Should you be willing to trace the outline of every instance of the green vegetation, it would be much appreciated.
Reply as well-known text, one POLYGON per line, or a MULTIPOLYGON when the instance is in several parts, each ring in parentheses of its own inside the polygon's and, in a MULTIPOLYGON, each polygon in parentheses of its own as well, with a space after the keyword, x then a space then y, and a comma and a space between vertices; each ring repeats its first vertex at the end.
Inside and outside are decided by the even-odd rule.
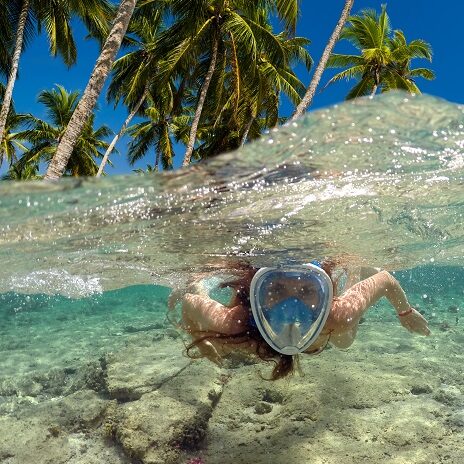
MULTIPOLYGON (((47 121, 42 120, 30 114, 20 116, 20 124, 27 129, 10 135, 10 140, 17 143, 21 142, 28 146, 21 158, 12 164, 13 175, 17 178, 30 178, 33 173, 28 167, 32 166, 36 169, 41 161, 48 163, 55 154, 59 143, 77 105, 79 95, 77 91, 69 93, 60 85, 55 89, 42 91, 38 97, 38 101, 46 107, 47 121)), ((66 174, 74 176, 93 176, 97 173, 98 167, 95 160, 102 157, 109 144, 104 140, 111 134, 111 130, 105 126, 94 128, 94 114, 87 120, 69 159, 65 169, 66 174)), ((13 124, 18 116, 11 118, 13 124)))
POLYGON ((100 39, 107 34, 108 22, 111 18, 112 6, 105 0, 90 0, 83 2, 76 0, 53 2, 42 0, 3 0, 0 5, 0 24, 1 28, 0 37, 0 70, 5 70, 5 64, 9 64, 6 73, 8 77, 0 114, 0 144, 4 135, 4 130, 10 107, 21 54, 33 36, 44 30, 49 40, 50 52, 52 56, 60 55, 68 66, 74 65, 77 58, 77 52, 71 26, 71 18, 76 15, 85 23, 90 33, 100 39))
POLYGON ((421 93, 414 80, 415 77, 422 77, 426 79, 435 79, 432 71, 426 68, 410 69, 410 61, 415 58, 424 58, 431 61, 432 57, 432 51, 430 45, 422 40, 413 40, 408 44, 402 31, 396 30, 392 32, 385 6, 383 6, 380 16, 372 9, 362 11, 360 15, 353 16, 348 19, 348 24, 341 33, 341 38, 349 41, 362 52, 358 55, 332 54, 328 62, 328 67, 346 67, 347 69, 335 75, 328 84, 344 79, 358 79, 357 84, 351 89, 346 98, 350 99, 367 95, 374 95, 379 91, 384 92, 395 89, 399 89, 414 93, 421 93))
POLYGON ((281 114, 282 98, 295 107, 292 120, 308 109, 326 66, 347 68, 330 78, 329 85, 341 79, 358 79, 347 98, 400 89, 419 94, 415 78, 433 79, 433 72, 426 68, 411 68, 413 58, 431 59, 431 46, 420 39, 408 42, 401 31, 392 29, 384 6, 379 14, 373 10, 362 11, 359 15, 349 16, 354 0, 346 0, 339 20, 331 36, 307 89, 296 72, 309 74, 313 63, 308 51, 310 40, 295 35, 300 13, 298 0, 121 0, 118 9, 108 0, 45 2, 41 0, 0 0, 0 98, 3 103, 0 115, 0 162, 9 165, 8 179, 39 179, 39 168, 49 165, 45 178, 52 179, 62 175, 83 176, 102 175, 119 139, 124 135, 128 136, 127 157, 131 164, 150 155, 147 172, 173 168, 175 142, 185 146, 183 165, 234 149, 261 136, 264 131, 284 122, 289 117, 281 114), (74 65, 78 56, 70 25, 72 16, 84 22, 91 38, 97 39, 101 46, 101 54, 80 99, 78 91, 69 93, 62 86, 40 92, 39 99, 47 108, 47 122, 29 114, 16 114, 11 100, 21 52, 42 27, 49 40, 51 55, 60 55, 67 65, 74 65), (94 108, 107 77, 109 81, 107 102, 126 107, 128 116, 111 141, 109 127, 94 128, 94 108), (332 54, 338 39, 348 40, 361 52, 356 55, 332 54), (122 44, 122 53, 116 58, 122 44))

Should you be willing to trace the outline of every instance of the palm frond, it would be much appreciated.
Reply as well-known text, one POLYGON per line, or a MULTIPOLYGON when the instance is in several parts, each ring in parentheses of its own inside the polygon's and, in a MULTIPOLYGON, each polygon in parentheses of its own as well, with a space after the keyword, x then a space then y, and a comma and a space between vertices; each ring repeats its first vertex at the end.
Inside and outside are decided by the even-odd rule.
POLYGON ((412 40, 408 45, 411 54, 411 58, 424 58, 430 61, 432 60, 432 49, 430 44, 425 41, 421 39, 412 40))
POLYGON ((164 170, 172 169, 173 165, 174 152, 170 134, 169 126, 165 121, 161 127, 159 132, 159 136, 157 145, 157 149, 161 156, 162 165, 164 170))
POLYGON ((294 34, 299 16, 300 12, 299 0, 276 0, 276 5, 278 16, 283 20, 286 27, 292 35, 294 34))
POLYGON ((382 5, 382 10, 380 15, 378 19, 379 33, 379 35, 378 40, 379 44, 385 43, 385 42, 389 37, 391 33, 391 29, 390 22, 389 18, 386 12, 386 5, 382 5))
POLYGON ((295 38, 288 39, 283 43, 283 47, 284 47, 288 56, 288 60, 290 65, 296 65, 300 63, 303 63, 305 67, 309 72, 313 64, 313 60, 309 53, 305 48, 305 47, 311 43, 308 39, 300 37, 293 37, 295 38))
POLYGON ((254 62, 257 58, 258 49, 254 31, 248 21, 247 21, 238 14, 232 11, 227 17, 224 23, 224 27, 233 34, 237 42, 240 43, 244 54, 248 56, 250 61, 254 62))
POLYGON ((195 33, 193 36, 183 39, 182 42, 172 49, 166 57, 166 58, 160 65, 160 74, 165 76, 166 79, 170 77, 182 63, 183 59, 189 62, 194 62, 196 57, 195 50, 204 35, 208 34, 208 32, 212 25, 212 19, 207 19, 195 33))
POLYGON ((108 35, 117 10, 115 5, 110 0, 67 0, 67 3, 71 12, 79 18, 84 24, 89 33, 89 37, 96 39, 102 46, 108 35))
POLYGON ((39 23, 46 31, 49 42, 50 52, 52 56, 60 55, 67 66, 71 66, 76 62, 77 56, 77 51, 72 32, 70 21, 70 12, 68 6, 65 2, 54 2, 53 8, 47 2, 39 3, 36 13, 39 23))
POLYGON ((331 68, 359 66, 365 65, 365 61, 362 56, 354 55, 336 54, 332 54, 329 58, 327 64, 327 68, 331 68))
POLYGON ((243 19, 249 26, 255 38, 256 36, 256 43, 260 45, 258 49, 267 55, 272 62, 276 64, 276 66, 282 66, 285 64, 286 56, 283 45, 279 39, 279 37, 274 34, 265 27, 246 18, 243 19))
POLYGON ((390 70, 385 76, 383 81, 382 92, 393 90, 403 90, 408 92, 412 94, 419 94, 421 93, 419 89, 413 81, 398 73, 394 70, 390 70))
POLYGON ((339 73, 338 73, 329 80, 325 86, 326 87, 334 82, 345 79, 346 80, 354 79, 355 78, 359 78, 363 76, 365 72, 365 67, 363 66, 354 66, 352 67, 347 69, 339 73))
POLYGON ((368 77, 363 77, 358 84, 355 85, 350 91, 346 97, 346 100, 348 100, 368 95, 371 93, 374 86, 374 82, 372 78, 368 77))
POLYGON ((409 71, 409 76, 414 77, 421 77, 428 80, 432 80, 435 79, 435 73, 431 70, 427 68, 416 68, 409 71))

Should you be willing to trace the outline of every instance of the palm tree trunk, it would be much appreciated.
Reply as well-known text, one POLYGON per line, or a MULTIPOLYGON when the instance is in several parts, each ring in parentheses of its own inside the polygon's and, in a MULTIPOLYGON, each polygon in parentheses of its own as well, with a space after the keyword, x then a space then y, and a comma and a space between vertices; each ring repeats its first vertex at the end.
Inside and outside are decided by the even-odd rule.
POLYGON ((144 101, 147 95, 148 91, 146 88, 142 96, 139 100, 134 108, 130 113, 124 122, 119 132, 113 139, 105 153, 98 170, 96 177, 100 177, 107 162, 110 154, 113 150, 116 144, 119 139, 125 132, 129 124, 135 115, 136 115, 144 101))
POLYGON ((126 32, 128 25, 133 13, 137 0, 121 0, 112 28, 96 63, 84 93, 73 114, 58 146, 55 154, 49 166, 44 179, 51 180, 60 178, 64 172, 77 140, 82 130, 85 123, 92 112, 113 64, 115 58, 126 32))
POLYGON ((154 171, 157 172, 159 172, 159 168, 160 152, 159 150, 156 150, 155 159, 154 171))
POLYGON ((242 146, 245 144, 248 137, 249 132, 254 121, 254 116, 251 116, 245 128, 245 130, 242 136, 240 145, 242 146))
POLYGON ((213 45, 210 65, 201 88, 200 95, 191 128, 186 152, 184 156, 183 166, 189 165, 193 151, 197 133, 199 122, 209 86, 215 69, 219 43, 218 37, 213 38, 213 45))
POLYGON ((376 94, 378 87, 380 83, 380 72, 377 68, 375 71, 374 81, 374 85, 371 93, 371 97, 372 97, 376 94))
POLYGON ((2 107, 0 113, 0 146, 3 140, 7 119, 11 104, 12 96, 18 69, 20 56, 22 51, 24 36, 24 32, 27 20, 29 9, 30 0, 24 0, 22 6, 18 23, 18 27, 16 37, 15 47, 12 59, 12 66, 9 75, 7 84, 4 95, 2 107))
POLYGON ((345 0, 345 4, 338 22, 324 50, 309 86, 302 100, 289 120, 291 122, 301 116, 311 104, 317 88, 328 60, 344 26, 354 3, 354 0, 345 0))

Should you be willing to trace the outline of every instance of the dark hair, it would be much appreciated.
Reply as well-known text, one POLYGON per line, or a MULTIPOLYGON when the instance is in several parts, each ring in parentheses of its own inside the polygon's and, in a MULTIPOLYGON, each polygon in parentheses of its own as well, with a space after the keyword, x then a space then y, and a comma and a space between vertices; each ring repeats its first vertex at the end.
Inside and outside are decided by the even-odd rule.
MULTIPOLYGON (((201 357, 201 355, 192 355, 190 351, 203 341, 210 339, 220 339, 227 344, 234 344, 238 345, 247 343, 251 340, 256 341, 256 349, 255 353, 258 358, 267 362, 273 362, 275 365, 273 369, 269 380, 276 380, 292 374, 299 368, 299 360, 298 356, 286 355, 279 353, 268 345, 254 325, 248 324, 246 330, 240 333, 232 335, 219 333, 212 335, 207 335, 196 340, 186 347, 186 352, 188 356, 194 358, 201 357)), ((231 307, 239 305, 249 309, 249 318, 253 318, 251 311, 250 294, 250 286, 253 277, 259 269, 252 266, 248 263, 242 262, 234 265, 233 272, 237 277, 220 285, 221 288, 230 288, 234 290, 234 295, 230 303, 231 307)), ((332 278, 333 270, 338 263, 334 260, 327 260, 322 263, 323 270, 332 278)), ((319 354, 324 349, 322 348, 307 354, 319 354)), ((337 282, 332 281, 334 288, 334 295, 337 282)))

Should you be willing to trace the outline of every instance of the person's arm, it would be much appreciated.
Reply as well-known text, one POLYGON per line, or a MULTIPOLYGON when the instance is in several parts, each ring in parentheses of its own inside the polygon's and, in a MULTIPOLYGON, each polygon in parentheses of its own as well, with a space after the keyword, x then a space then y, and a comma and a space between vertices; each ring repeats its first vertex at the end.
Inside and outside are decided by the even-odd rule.
POLYGON ((386 297, 395 309, 399 318, 400 322, 407 330, 424 335, 429 335, 430 331, 428 327, 427 322, 423 316, 409 305, 406 295, 397 280, 390 274, 386 271, 381 271, 356 284, 350 288, 340 297, 335 300, 331 312, 328 323, 330 329, 336 332, 347 332, 353 330, 357 325, 361 317, 367 310, 371 306, 377 302, 381 297, 386 297))
POLYGON ((184 295, 182 309, 183 321, 188 325, 184 328, 189 331, 218 333, 232 335, 242 332, 246 329, 249 315, 247 311, 241 306, 227 307, 203 294, 194 294, 188 293, 184 295))
POLYGON ((220 338, 214 339, 218 334, 225 335, 235 335, 245 331, 248 323, 248 319, 249 315, 247 310, 240 306, 230 307, 225 306, 203 294, 201 295, 188 293, 183 296, 182 307, 183 328, 191 335, 194 342, 197 341, 197 346, 201 353, 213 362, 220 364, 223 356, 232 349, 236 345, 224 346, 220 338))

